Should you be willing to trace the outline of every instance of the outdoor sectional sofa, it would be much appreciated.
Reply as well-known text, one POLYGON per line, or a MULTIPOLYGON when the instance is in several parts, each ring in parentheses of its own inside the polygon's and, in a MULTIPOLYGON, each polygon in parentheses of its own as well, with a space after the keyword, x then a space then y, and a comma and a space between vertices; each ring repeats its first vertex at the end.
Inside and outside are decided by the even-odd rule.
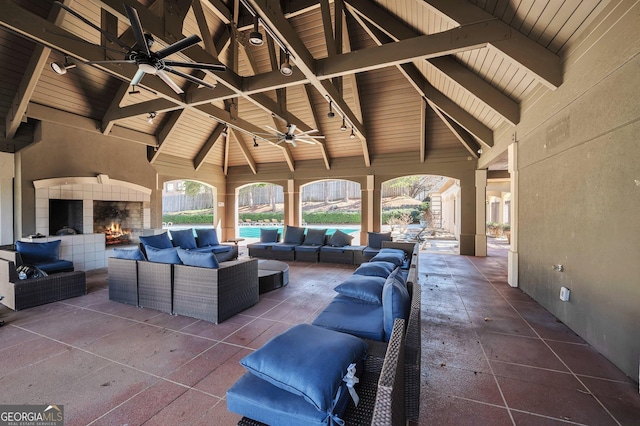
MULTIPOLYGON (((224 246, 232 249, 217 253, 207 247, 188 249, 167 244, 168 236, 162 234, 146 238, 141 236, 141 244, 144 248, 144 252, 140 249, 114 249, 114 256, 108 259, 109 295, 110 300, 158 310, 163 312, 206 320, 216 324, 256 304, 259 300, 258 259, 235 259, 227 260, 237 252, 234 246, 224 246), (163 247, 158 249, 153 244, 163 247)), ((179 240, 174 231, 174 242, 179 240)))
POLYGON ((326 235, 326 229, 321 229, 285 226, 282 242, 277 229, 261 229, 260 242, 252 243, 247 245, 249 256, 264 259, 271 259, 289 261, 301 261, 351 264, 360 264, 369 260, 383 247, 383 243, 391 242, 391 233, 384 233, 368 232, 368 246, 351 246, 352 237, 338 229, 333 235, 326 235))
POLYGON ((419 411, 420 351, 420 286, 418 282, 418 246, 411 243, 396 243, 396 248, 381 251, 380 262, 374 259, 369 265, 363 264, 359 269, 375 275, 363 275, 362 286, 367 279, 381 278, 380 287, 396 286, 395 277, 400 273, 411 295, 405 302, 404 318, 391 319, 389 325, 385 324, 382 303, 352 299, 349 303, 344 294, 339 296, 329 305, 351 303, 350 307, 338 313, 327 311, 333 318, 328 322, 339 324, 338 329, 326 326, 322 312, 313 323, 296 326, 269 341, 261 348, 240 361, 247 371, 227 392, 228 409, 244 416, 238 425, 245 426, 257 426, 265 424, 354 425, 405 425, 407 420, 417 422, 419 411), (375 318, 368 314, 364 322, 373 322, 383 329, 379 333, 362 333, 349 329, 355 324, 363 325, 357 305, 368 305, 375 318), (395 264, 387 261, 389 252, 409 261, 395 264), (358 404, 353 403, 350 387, 354 389, 360 400, 358 404), (353 375, 358 378, 353 386, 353 375), (386 273, 392 268, 392 272, 385 278, 386 273))

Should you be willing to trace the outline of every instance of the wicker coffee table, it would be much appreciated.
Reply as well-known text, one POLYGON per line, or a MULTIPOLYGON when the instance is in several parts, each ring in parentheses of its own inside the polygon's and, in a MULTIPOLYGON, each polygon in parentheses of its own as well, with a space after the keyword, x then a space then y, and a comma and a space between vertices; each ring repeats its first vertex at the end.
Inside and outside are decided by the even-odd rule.
POLYGON ((287 263, 275 260, 258 260, 258 267, 259 293, 262 294, 287 285, 289 281, 289 267, 287 263))

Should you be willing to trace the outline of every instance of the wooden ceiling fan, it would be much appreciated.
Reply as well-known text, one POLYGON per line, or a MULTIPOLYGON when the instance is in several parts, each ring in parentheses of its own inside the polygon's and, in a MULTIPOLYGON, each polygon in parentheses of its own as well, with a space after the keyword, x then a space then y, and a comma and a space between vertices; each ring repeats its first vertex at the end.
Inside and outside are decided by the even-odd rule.
POLYGON ((295 134, 296 125, 288 123, 286 132, 282 132, 270 126, 264 126, 276 134, 275 135, 271 134, 268 136, 261 138, 269 140, 276 145, 286 143, 290 144, 294 147, 296 147, 298 142, 301 142, 309 144, 315 144, 318 142, 313 139, 321 139, 325 136, 315 135, 310 135, 313 133, 318 132, 318 128, 295 134))

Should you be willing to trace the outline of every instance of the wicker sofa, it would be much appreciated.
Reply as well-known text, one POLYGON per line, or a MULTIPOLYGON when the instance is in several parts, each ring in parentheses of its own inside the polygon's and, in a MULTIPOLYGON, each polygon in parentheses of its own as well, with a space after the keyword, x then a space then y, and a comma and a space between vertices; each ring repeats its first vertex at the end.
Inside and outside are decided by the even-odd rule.
POLYGON ((258 260, 247 258, 221 262, 219 268, 215 269, 192 266, 165 264, 140 260, 108 258, 109 300, 154 309, 172 314, 188 316, 212 322, 217 324, 259 302, 258 268, 258 260))
POLYGON ((0 289, 0 293, 4 298, 1 303, 16 311, 36 306, 83 295, 87 293, 86 282, 86 276, 84 271, 62 272, 39 278, 19 279, 15 261, 4 258, 10 256, 5 253, 0 255, 0 289))

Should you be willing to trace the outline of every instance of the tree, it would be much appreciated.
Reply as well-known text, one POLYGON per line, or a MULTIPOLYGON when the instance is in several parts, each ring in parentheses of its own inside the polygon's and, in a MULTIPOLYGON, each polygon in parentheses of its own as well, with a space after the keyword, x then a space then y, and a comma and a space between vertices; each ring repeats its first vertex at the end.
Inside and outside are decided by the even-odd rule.
POLYGON ((190 197, 194 197, 203 192, 204 188, 204 185, 198 182, 192 181, 184 181, 184 194, 190 197))
POLYGON ((439 176, 425 175, 413 175, 393 179, 388 182, 387 185, 392 188, 399 188, 403 191, 402 195, 408 196, 412 198, 417 198, 421 193, 430 191, 441 183, 441 182, 447 178, 439 176))

